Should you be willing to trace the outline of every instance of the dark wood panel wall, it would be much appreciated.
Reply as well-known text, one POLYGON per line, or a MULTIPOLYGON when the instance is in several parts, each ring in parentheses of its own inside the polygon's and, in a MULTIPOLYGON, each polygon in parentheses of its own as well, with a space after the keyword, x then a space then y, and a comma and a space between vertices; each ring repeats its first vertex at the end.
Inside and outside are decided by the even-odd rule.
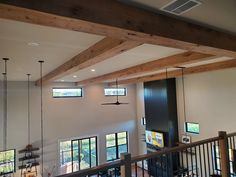
POLYGON ((178 140, 178 123, 177 114, 176 91, 176 83, 174 78, 172 79, 163 80, 157 81, 145 82, 144 85, 145 109, 146 125, 146 129, 149 130, 154 130, 164 132, 166 136, 166 147, 171 147, 175 145, 178 140))

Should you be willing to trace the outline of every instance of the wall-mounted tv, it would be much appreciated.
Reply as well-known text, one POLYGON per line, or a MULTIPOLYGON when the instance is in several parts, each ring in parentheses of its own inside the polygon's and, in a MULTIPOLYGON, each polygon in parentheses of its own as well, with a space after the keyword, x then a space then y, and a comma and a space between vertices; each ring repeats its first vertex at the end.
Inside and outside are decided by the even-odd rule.
POLYGON ((15 163, 16 159, 15 154, 16 151, 14 149, 12 150, 0 151, 0 176, 1 176, 15 172, 15 163))
POLYGON ((146 130, 146 143, 156 146, 160 148, 163 148, 164 146, 164 134, 160 132, 152 131, 150 131, 146 130))
POLYGON ((189 122, 185 122, 185 132, 188 133, 199 134, 200 132, 200 128, 198 123, 189 122))

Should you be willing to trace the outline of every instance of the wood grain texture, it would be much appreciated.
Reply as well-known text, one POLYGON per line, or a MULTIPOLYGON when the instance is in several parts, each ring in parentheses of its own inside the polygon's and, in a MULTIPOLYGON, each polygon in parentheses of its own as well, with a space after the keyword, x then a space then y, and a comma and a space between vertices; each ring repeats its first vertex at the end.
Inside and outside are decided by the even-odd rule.
POLYGON ((156 71, 163 69, 167 67, 172 67, 184 64, 186 64, 200 61, 209 60, 212 55, 194 52, 183 52, 185 53, 177 54, 172 56, 166 57, 149 62, 124 69, 114 72, 106 74, 96 77, 84 80, 77 83, 77 85, 84 85, 91 84, 100 83, 104 81, 123 77, 127 77, 131 76, 135 74, 139 74, 147 72, 156 71))
MULTIPOLYGON (((44 76, 43 79, 43 84, 45 84, 56 79, 63 77, 63 76, 71 74, 81 69, 87 68, 88 67, 105 60, 116 55, 126 51, 127 50, 138 46, 142 44, 141 43, 134 41, 127 41, 106 37, 92 46, 75 56, 71 59, 63 64, 44 76)), ((37 86, 40 82, 40 80, 38 80, 39 81, 35 81, 37 86)))
POLYGON ((134 40, 143 43, 147 43, 171 47, 217 55, 231 56, 236 57, 236 36, 217 31, 209 28, 187 22, 163 15, 150 12, 126 5, 113 0, 77 0, 49 0, 51 1, 43 0, 40 1, 36 0, 1 0, 0 11, 0 18, 15 20, 30 23, 54 27, 62 28, 70 30, 85 32, 126 40, 134 40))
MULTIPOLYGON (((219 62, 208 64, 197 66, 186 68, 183 71, 184 71, 184 75, 206 72, 217 70, 232 68, 236 67, 236 59, 231 59, 233 60, 230 60, 219 62)), ((166 79, 166 72, 161 72, 163 73, 154 74, 146 76, 140 77, 135 77, 130 79, 122 80, 119 81, 119 84, 132 84, 142 82, 143 82, 166 79)), ((182 71, 183 70, 179 69, 177 70, 168 72, 167 75, 168 78, 173 78, 178 77, 182 75, 182 71)), ((115 85, 114 81, 108 84, 111 85, 115 85)))

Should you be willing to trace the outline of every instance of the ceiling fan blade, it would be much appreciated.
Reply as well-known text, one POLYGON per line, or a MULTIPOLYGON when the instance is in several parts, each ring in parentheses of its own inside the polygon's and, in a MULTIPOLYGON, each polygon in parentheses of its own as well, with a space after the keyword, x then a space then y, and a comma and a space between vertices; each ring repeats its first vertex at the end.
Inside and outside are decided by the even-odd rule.
POLYGON ((116 105, 118 103, 103 103, 100 105, 116 105))

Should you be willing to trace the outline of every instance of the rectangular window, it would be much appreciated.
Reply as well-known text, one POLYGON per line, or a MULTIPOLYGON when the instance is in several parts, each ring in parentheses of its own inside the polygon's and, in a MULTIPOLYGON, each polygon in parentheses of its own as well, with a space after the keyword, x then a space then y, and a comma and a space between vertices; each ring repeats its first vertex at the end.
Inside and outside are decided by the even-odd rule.
POLYGON ((123 153, 128 152, 128 141, 127 132, 122 132, 118 133, 110 134, 106 135, 106 147, 107 157, 107 161, 112 161, 120 158, 120 153, 123 153))
POLYGON ((107 96, 118 96, 116 95, 121 96, 126 96, 126 88, 105 88, 104 91, 104 95, 107 96))
POLYGON ((61 172, 59 173, 64 174, 74 172, 92 167, 97 166, 97 137, 87 137, 89 138, 77 139, 60 142, 60 166, 61 172))
POLYGON ((82 97, 82 88, 53 88, 53 98, 61 98, 76 97, 82 97))
POLYGON ((15 172, 15 150, 8 150, 6 151, 1 151, 0 154, 0 176, 8 174, 15 172))
MULTIPOLYGON (((214 169, 219 172, 221 172, 221 159, 219 146, 215 145, 212 145, 212 156, 214 160, 214 169)), ((235 163, 236 157, 235 153, 236 155, 236 150, 234 149, 229 149, 229 155, 230 171, 230 176, 235 176, 236 170, 235 163)))
POLYGON ((198 123, 186 122, 185 123, 185 130, 187 133, 191 133, 198 134, 200 133, 200 128, 198 123))

